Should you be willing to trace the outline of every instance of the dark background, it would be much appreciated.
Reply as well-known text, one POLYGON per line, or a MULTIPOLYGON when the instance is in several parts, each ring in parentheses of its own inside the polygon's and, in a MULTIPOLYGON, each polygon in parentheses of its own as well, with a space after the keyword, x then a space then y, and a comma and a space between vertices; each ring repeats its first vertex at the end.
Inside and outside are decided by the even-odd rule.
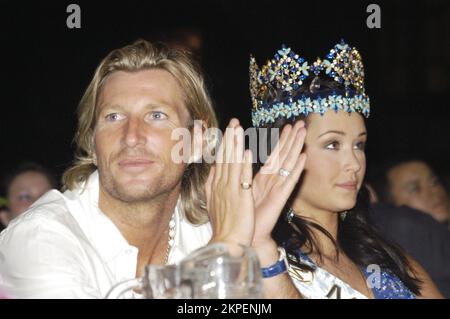
POLYGON ((71 164, 74 148, 72 141, 76 127, 75 109, 98 63, 112 49, 125 45, 138 38, 163 39, 179 28, 194 28, 203 36, 201 59, 223 128, 232 115, 238 117, 245 128, 250 126, 250 101, 248 87, 248 59, 251 52, 262 65, 284 43, 310 61, 319 56, 325 56, 331 47, 342 38, 359 49, 365 63, 366 77, 366 89, 371 98, 372 113, 368 124, 369 134, 368 153, 369 171, 384 161, 399 155, 426 158, 443 176, 450 176, 450 104, 450 4, 449 0, 415 1, 211 1, 76 1, 14 2, 0 5, 2 42, 2 98, 0 130, 2 143, 0 174, 3 174, 23 160, 35 160, 60 174, 71 164), (370 29, 366 26, 367 6, 372 2, 381 6, 381 29, 370 29), (68 29, 66 8, 72 2, 81 6, 81 29, 68 29))

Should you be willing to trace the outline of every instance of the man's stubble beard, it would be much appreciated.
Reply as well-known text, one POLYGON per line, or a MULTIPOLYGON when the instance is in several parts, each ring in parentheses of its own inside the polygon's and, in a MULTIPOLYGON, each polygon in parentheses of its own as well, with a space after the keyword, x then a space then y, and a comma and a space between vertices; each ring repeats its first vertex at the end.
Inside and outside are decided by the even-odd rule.
POLYGON ((151 201, 165 194, 172 192, 176 188, 180 189, 183 173, 179 177, 173 176, 170 174, 166 174, 166 179, 162 178, 155 178, 154 182, 146 184, 146 188, 141 187, 137 190, 133 187, 128 187, 119 183, 109 172, 104 173, 99 168, 100 182, 105 192, 111 197, 118 201, 130 204, 138 204, 151 201))

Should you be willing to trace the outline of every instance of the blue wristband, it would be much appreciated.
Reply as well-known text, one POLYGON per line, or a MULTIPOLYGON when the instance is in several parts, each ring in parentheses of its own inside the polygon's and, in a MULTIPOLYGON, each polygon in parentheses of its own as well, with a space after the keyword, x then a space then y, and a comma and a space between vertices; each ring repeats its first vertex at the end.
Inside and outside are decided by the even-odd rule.
POLYGON ((283 250, 283 254, 280 249, 280 260, 279 260, 273 265, 265 268, 261 268, 263 278, 269 278, 283 273, 287 271, 286 260, 285 262, 284 252, 283 250))

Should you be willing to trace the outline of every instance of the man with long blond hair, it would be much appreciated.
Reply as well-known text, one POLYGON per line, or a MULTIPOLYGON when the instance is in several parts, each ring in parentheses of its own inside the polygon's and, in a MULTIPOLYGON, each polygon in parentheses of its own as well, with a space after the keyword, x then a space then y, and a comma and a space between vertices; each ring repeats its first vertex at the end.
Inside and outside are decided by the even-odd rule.
MULTIPOLYGON (((145 265, 176 262, 193 250, 206 244, 212 236, 205 205, 204 186, 209 170, 209 164, 203 161, 175 162, 172 158, 172 149, 179 141, 171 137, 174 129, 185 128, 194 134, 194 122, 201 122, 200 134, 207 127, 217 127, 217 120, 201 72, 188 53, 142 40, 114 50, 100 63, 79 105, 78 112, 78 128, 75 138, 77 147, 75 164, 63 175, 64 193, 54 190, 46 194, 22 217, 15 220, 1 236, 0 251, 4 259, 0 266, 1 284, 13 297, 26 298, 95 298, 104 297, 112 285, 124 279, 142 275, 145 265)), ((216 142, 198 137, 202 148, 214 148, 216 142)))

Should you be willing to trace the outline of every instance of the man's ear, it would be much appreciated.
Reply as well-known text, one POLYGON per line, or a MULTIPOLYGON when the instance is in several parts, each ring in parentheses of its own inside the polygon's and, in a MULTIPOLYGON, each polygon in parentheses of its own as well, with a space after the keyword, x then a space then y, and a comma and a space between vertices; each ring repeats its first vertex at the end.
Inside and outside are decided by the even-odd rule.
POLYGON ((191 154, 189 160, 189 164, 194 163, 200 163, 202 159, 203 152, 204 132, 206 131, 207 127, 206 123, 202 120, 194 120, 194 123, 193 128, 191 132, 192 139, 191 140, 191 154))

